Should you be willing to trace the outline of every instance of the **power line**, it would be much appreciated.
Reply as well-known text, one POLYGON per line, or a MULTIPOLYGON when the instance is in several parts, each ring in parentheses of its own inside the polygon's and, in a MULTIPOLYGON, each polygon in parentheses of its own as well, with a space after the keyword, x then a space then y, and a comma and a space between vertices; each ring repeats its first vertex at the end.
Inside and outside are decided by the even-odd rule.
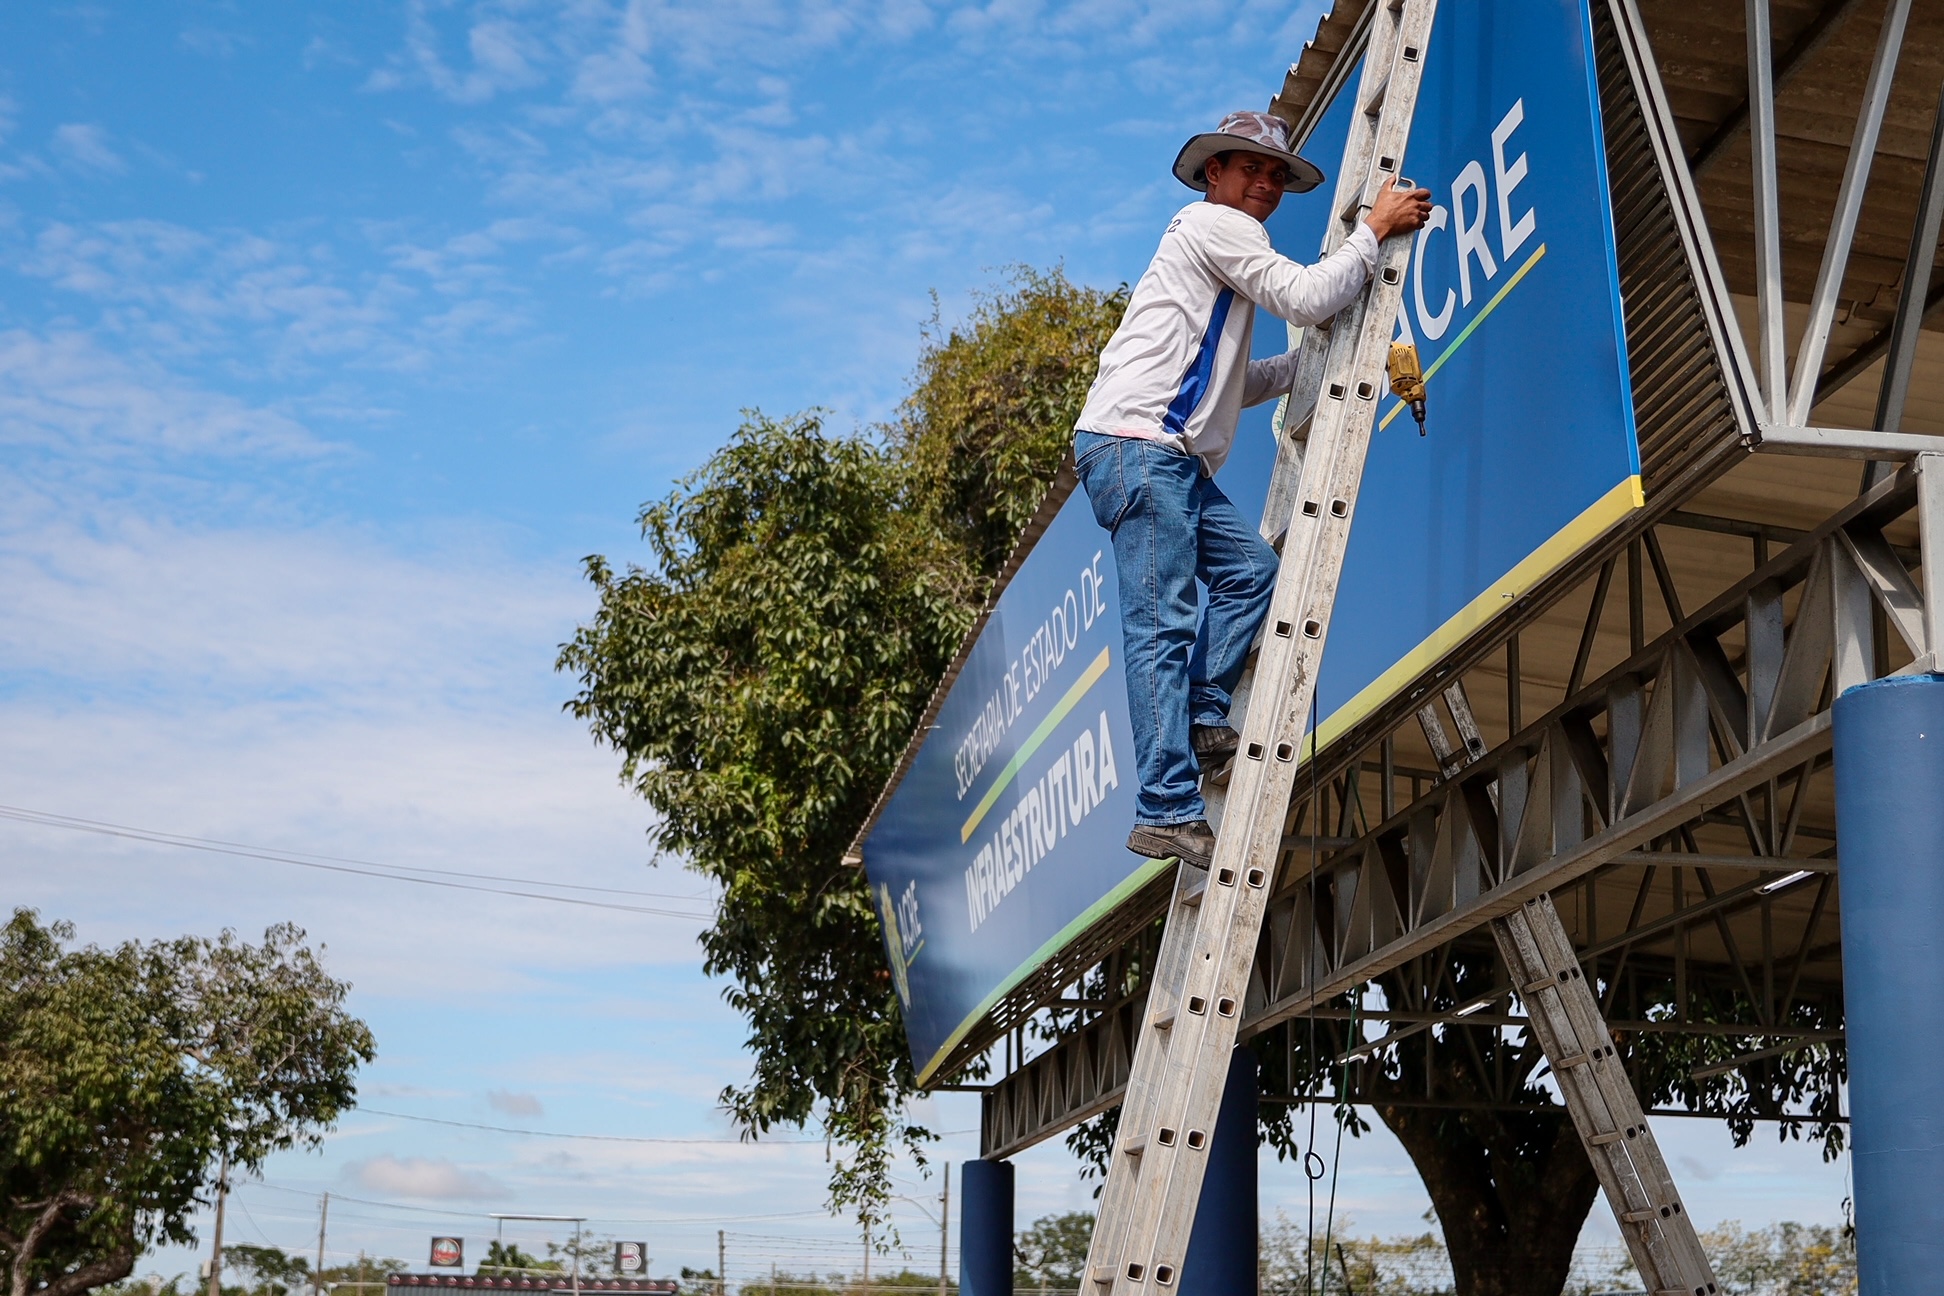
MULTIPOLYGON (((396 1112, 359 1106, 356 1111, 364 1114, 451 1127, 533 1137, 642 1144, 749 1146, 776 1145, 822 1145, 825 1139, 742 1139, 659 1137, 557 1132, 495 1125, 396 1112)), ((977 1133, 975 1129, 939 1132, 941 1137, 977 1133)))
MULTIPOLYGON (((803 1218, 813 1216, 828 1216, 830 1212, 820 1209, 730 1216, 712 1215, 685 1217, 626 1218, 589 1216, 587 1222, 595 1224, 636 1224, 647 1225, 689 1223, 726 1223, 761 1220, 803 1218)), ((493 1220, 492 1216, 485 1212, 462 1210, 446 1210, 349 1196, 332 1191, 332 1203, 343 1201, 385 1209, 432 1215, 448 1219, 493 1220)), ((246 1181, 236 1186, 258 1188, 316 1199, 316 1192, 277 1185, 262 1181, 246 1181)))
POLYGON ((712 914, 683 911, 478 885, 449 879, 460 878, 680 901, 699 897, 562 883, 535 879, 388 864, 297 852, 280 851, 219 840, 193 837, 17 807, 0 805, 0 819, 235 857, 275 862, 324 871, 624 912, 692 919, 708 919, 712 914), (415 872, 435 876, 412 876, 415 872))
MULTIPOLYGON (((372 1115, 445 1126, 533 1137, 642 1144, 688 1144, 762 1146, 764 1140, 658 1137, 568 1133, 508 1127, 387 1111, 360 1106, 357 1111, 372 1115)), ((765 1141, 773 1145, 821 1145, 825 1139, 772 1139, 765 1141)))

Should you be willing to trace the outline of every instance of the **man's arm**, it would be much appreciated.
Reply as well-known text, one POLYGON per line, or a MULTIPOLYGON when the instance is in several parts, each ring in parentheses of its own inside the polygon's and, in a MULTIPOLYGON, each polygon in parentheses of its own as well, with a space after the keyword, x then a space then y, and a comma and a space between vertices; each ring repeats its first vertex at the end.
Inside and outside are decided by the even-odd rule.
POLYGON ((1331 318, 1352 300, 1376 268, 1380 240, 1421 228, 1431 211, 1429 190, 1397 188, 1393 178, 1379 190, 1371 212, 1335 252, 1314 266, 1304 267, 1274 251, 1260 221, 1231 207, 1210 225, 1204 248, 1216 273, 1238 291, 1293 325, 1305 327, 1331 318))
POLYGON ((1379 241, 1368 225, 1361 224, 1335 252, 1313 266, 1303 266, 1273 250, 1264 227, 1252 217, 1226 207, 1211 225, 1203 248, 1216 274, 1250 300, 1291 324, 1306 327, 1331 318, 1354 298, 1376 266, 1379 241))
POLYGON ((1292 350, 1273 357, 1252 360, 1247 364, 1242 403, 1246 407, 1256 405, 1283 395, 1293 388, 1300 352, 1292 350))

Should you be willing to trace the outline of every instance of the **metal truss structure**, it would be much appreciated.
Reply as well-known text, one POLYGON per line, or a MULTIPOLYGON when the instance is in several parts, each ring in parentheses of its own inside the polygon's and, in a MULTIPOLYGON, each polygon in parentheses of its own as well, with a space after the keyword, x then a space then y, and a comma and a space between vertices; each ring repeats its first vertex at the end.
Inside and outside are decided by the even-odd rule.
MULTIPOLYGON (((1944 384, 1944 342, 1923 328, 1944 300, 1932 286, 1944 205, 1944 9, 1894 0, 1594 0, 1597 54, 1647 508, 1545 581, 1308 763, 1285 819, 1284 846, 1240 1032, 1268 1055, 1297 1028, 1326 1031, 1340 1063, 1396 1057, 1414 1039, 1427 1064, 1415 1089, 1378 1067, 1342 1067, 1328 1098, 1402 1105, 1530 1108, 1520 1084, 1459 1095, 1439 1090, 1431 1050, 1465 1048, 1469 1032, 1529 1027, 1520 990, 1497 952, 1490 924, 1548 896, 1616 1034, 1713 1037, 1715 1059, 1693 1069, 1696 1081, 1804 1053, 1840 1069, 1842 988, 1831 756, 1831 701, 1854 683, 1937 665, 1944 648, 1944 384)), ((1115 1106, 1127 1081, 1166 892, 1156 887, 997 1009, 976 1042, 995 1066, 984 1092, 982 1156, 1003 1158, 1115 1106)), ((1355 61, 1366 0, 1339 0, 1290 76, 1276 110, 1304 122, 1355 61)), ((1800 1107, 1717 1109, 1687 1100, 1649 1114, 1804 1120, 1800 1107)), ((1293 1065, 1265 1072, 1265 1102, 1302 1100, 1293 1065)))

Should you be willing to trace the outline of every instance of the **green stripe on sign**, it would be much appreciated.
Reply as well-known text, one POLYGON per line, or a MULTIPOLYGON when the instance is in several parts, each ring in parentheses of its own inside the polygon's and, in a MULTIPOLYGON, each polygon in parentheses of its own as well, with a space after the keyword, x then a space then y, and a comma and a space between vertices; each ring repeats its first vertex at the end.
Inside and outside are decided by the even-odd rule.
MULTIPOLYGON (((1542 243, 1535 252, 1440 354, 1424 372, 1423 380, 1426 384, 1464 343, 1474 331, 1499 305, 1546 253, 1546 245, 1542 243)), ((1398 401, 1378 423, 1379 431, 1387 427, 1405 408, 1404 402, 1398 401)))
POLYGON ((1053 709, 1034 730, 1003 769, 962 827, 961 842, 967 841, 1004 790, 1016 776, 1023 765, 1038 749, 1052 732, 1067 716, 1096 682, 1105 674, 1109 665, 1109 649, 1104 648, 1053 709))

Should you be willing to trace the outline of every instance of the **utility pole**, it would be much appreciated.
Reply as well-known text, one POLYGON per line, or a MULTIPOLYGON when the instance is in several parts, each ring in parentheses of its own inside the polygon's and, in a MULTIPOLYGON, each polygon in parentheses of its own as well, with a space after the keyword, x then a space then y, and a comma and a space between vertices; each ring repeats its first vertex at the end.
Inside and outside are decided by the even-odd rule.
POLYGON ((228 1188, 229 1153, 225 1147, 220 1164, 218 1191, 207 1296, 221 1296, 221 1276, 224 1215, 228 1188))
POLYGON ((573 1296, 580 1296, 580 1272, 582 1237, 582 1221, 576 1221, 574 1232, 574 1249, 572 1267, 572 1290, 573 1296))
POLYGON ((951 1172, 951 1163, 945 1162, 943 1166, 943 1183, 941 1196, 940 1237, 940 1262, 938 1296, 948 1296, 948 1261, 949 1215, 951 1172))
MULTIPOLYGON (((863 1227, 863 1261, 862 1284, 866 1296, 868 1296, 870 1284, 871 1234, 870 1224, 867 1219, 863 1227)), ((211 1296, 218 1296, 213 1292, 211 1296)))
POLYGON ((718 1229, 718 1236, 717 1296, 727 1296, 726 1287, 726 1234, 724 1230, 718 1229))
POLYGON ((313 1284, 315 1296, 324 1296, 322 1273, 324 1266, 326 1227, 328 1218, 329 1194, 325 1191, 321 1200, 317 1258, 313 1284))

